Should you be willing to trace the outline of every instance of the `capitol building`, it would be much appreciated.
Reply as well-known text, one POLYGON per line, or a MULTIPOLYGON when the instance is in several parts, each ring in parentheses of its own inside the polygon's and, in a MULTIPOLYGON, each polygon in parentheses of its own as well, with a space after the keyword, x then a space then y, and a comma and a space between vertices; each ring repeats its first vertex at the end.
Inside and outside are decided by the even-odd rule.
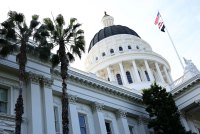
MULTIPOLYGON (((83 71, 70 67, 68 72, 69 76, 68 83, 69 105, 70 134, 154 134, 153 130, 148 129, 147 125, 149 120, 149 115, 145 110, 145 106, 142 102, 142 90, 149 87, 155 81, 173 95, 176 104, 181 114, 181 124, 185 127, 186 131, 190 130, 196 134, 200 134, 200 72, 191 60, 185 59, 185 63, 184 74, 178 80, 173 80, 171 76, 171 69, 167 60, 163 57, 152 50, 151 45, 145 41, 133 30, 125 26, 114 24, 114 19, 112 16, 105 14, 102 19, 104 27, 95 34, 89 45, 87 57, 85 61, 85 71, 83 71)), ((62 134, 61 104, 62 82, 59 72, 59 68, 52 69, 50 63, 44 63, 30 56, 26 65, 27 77, 27 82, 25 85, 23 93, 24 103, 24 110, 22 126, 22 134, 62 134)), ((14 134, 15 122, 15 113, 14 109, 19 90, 18 71, 18 65, 16 61, 15 55, 10 55, 6 58, 0 57, 0 134, 14 134)))

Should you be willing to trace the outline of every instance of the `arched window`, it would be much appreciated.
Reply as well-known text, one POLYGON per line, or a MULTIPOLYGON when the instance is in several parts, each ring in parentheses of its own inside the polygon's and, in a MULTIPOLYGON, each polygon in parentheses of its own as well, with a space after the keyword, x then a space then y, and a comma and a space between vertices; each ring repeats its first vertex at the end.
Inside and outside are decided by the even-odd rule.
POLYGON ((130 45, 129 44, 128 49, 132 49, 130 45))
POLYGON ((116 76, 118 84, 121 85, 123 85, 122 81, 121 76, 122 75, 118 74, 116 76))
POLYGON ((150 79, 149 75, 147 71, 144 71, 146 76, 147 80, 150 81, 150 79))
POLYGON ((104 53, 103 51, 102 56, 105 56, 105 52, 104 53))
POLYGON ((139 46, 136 46, 137 49, 139 49, 139 46))
POLYGON ((96 62, 98 59, 98 57, 96 57, 96 62))
POLYGON ((119 51, 123 51, 123 49, 120 45, 119 50, 119 51))
POLYGON ((131 75, 129 71, 126 72, 127 79, 130 85, 131 82, 132 83, 133 83, 131 75))
POLYGON ((114 51, 113 49, 110 49, 110 52, 111 54, 115 52, 114 51))
POLYGON ((109 77, 108 76, 107 80, 110 81, 109 77))

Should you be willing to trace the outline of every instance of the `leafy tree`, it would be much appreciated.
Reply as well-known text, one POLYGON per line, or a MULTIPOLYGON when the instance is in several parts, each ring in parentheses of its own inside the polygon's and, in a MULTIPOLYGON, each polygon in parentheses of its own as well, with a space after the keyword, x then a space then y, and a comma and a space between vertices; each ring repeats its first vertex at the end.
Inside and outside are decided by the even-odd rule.
POLYGON ((53 54, 51 59, 52 65, 52 67, 56 67, 59 63, 61 63, 61 67, 62 87, 62 120, 63 134, 68 134, 69 130, 68 108, 68 99, 67 86, 68 72, 69 63, 74 61, 75 60, 74 55, 78 55, 80 59, 81 57, 82 52, 85 52, 85 42, 83 34, 84 34, 84 31, 80 29, 81 24, 77 23, 77 19, 75 18, 71 18, 69 24, 66 28, 64 28, 65 24, 65 20, 61 14, 59 14, 54 21, 49 18, 44 18, 44 23, 40 29, 36 33, 35 40, 38 41, 42 42, 43 38, 47 38, 48 41, 53 44, 54 47, 59 46, 59 49, 58 49, 56 54, 53 54), (46 31, 47 29, 48 33, 46 31))
POLYGON ((181 124, 180 119, 180 115, 177 107, 175 103, 171 94, 165 91, 167 90, 163 88, 155 83, 151 85, 152 86, 148 89, 144 89, 143 92, 143 101, 147 106, 146 111, 149 113, 150 119, 148 126, 149 128, 153 128, 156 134, 184 134, 186 133, 184 128, 181 124))
POLYGON ((4 57, 5 57, 9 54, 15 52, 17 52, 16 59, 19 65, 19 87, 20 87, 19 91, 19 95, 17 99, 17 101, 15 105, 15 111, 16 115, 15 119, 16 123, 15 132, 16 134, 20 134, 21 132, 22 114, 23 116, 24 110, 22 94, 23 89, 25 80, 25 76, 26 70, 25 72, 25 67, 27 60, 27 53, 29 53, 34 50, 35 47, 36 49, 35 54, 37 54, 40 58, 44 60, 48 60, 50 56, 50 48, 41 45, 33 46, 37 44, 30 42, 30 38, 33 34, 35 29, 39 24, 38 20, 39 16, 37 15, 33 15, 29 27, 25 21, 25 17, 22 13, 18 13, 14 11, 9 11, 8 14, 8 19, 1 23, 2 27, 2 29, 0 29, 0 33, 2 38, 0 40, 0 55, 4 57))

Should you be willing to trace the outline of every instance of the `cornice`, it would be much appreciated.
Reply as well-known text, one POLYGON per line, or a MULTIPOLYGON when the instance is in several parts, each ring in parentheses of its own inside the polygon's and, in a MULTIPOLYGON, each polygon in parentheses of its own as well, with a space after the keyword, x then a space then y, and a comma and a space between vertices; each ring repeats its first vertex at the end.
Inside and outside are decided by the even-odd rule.
POLYGON ((127 91, 131 89, 127 89, 127 88, 114 85, 112 83, 105 81, 101 80, 98 78, 94 76, 87 74, 84 72, 80 72, 77 70, 70 68, 68 72, 69 80, 76 83, 80 83, 82 85, 88 86, 93 88, 94 89, 98 90, 107 94, 114 95, 122 98, 133 102, 142 103, 142 95, 138 93, 134 93, 130 91, 127 91))

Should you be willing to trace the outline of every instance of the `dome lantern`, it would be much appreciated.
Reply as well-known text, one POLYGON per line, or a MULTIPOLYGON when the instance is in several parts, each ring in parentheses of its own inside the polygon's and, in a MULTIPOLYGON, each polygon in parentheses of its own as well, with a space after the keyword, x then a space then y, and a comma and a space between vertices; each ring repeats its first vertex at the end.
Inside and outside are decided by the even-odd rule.
POLYGON ((102 22, 104 27, 108 27, 114 25, 114 18, 106 13, 107 12, 104 12, 105 14, 102 19, 102 22))

